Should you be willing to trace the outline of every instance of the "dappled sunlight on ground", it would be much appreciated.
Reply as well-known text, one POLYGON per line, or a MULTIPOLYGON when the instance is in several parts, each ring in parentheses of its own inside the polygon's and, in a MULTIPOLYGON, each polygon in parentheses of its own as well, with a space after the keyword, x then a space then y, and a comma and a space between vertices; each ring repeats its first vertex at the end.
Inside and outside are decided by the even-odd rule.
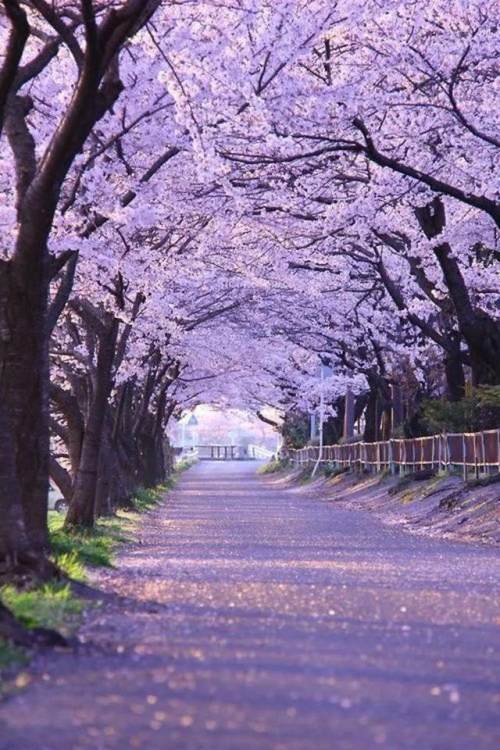
POLYGON ((359 750, 381 746, 393 750, 478 750, 496 747, 496 720, 500 703, 498 660, 499 563, 494 550, 419 538, 383 526, 369 515, 340 509, 315 499, 315 488, 294 492, 254 475, 252 464, 200 464, 185 475, 166 505, 148 518, 140 540, 123 551, 118 569, 97 574, 101 584, 126 598, 92 613, 81 633, 88 643, 79 657, 59 656, 51 663, 41 662, 31 688, 1 709, 10 739, 0 750, 88 750, 134 748, 165 750, 359 750), (35 738, 48 737, 44 746, 35 738))

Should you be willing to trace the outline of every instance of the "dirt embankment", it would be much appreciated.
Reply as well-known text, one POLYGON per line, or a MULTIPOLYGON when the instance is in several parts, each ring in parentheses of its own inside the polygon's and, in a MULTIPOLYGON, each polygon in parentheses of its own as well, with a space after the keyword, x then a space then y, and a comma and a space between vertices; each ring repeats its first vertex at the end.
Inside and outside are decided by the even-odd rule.
MULTIPOLYGON (((391 477, 376 475, 360 475, 346 473, 330 478, 320 478, 313 481, 321 498, 349 509, 371 511, 386 524, 405 526, 410 532, 463 541, 498 545, 500 541, 500 481, 487 483, 476 482, 464 483, 458 476, 436 476, 423 480, 410 477, 391 477)), ((290 484, 299 492, 305 485, 310 492, 312 482, 305 483, 304 477, 296 472, 289 471, 276 475, 274 481, 290 484)))

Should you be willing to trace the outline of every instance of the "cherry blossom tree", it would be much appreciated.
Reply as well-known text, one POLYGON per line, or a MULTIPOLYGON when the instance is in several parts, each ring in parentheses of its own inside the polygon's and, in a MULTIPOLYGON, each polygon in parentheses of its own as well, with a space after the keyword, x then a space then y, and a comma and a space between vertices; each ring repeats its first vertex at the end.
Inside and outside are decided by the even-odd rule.
POLYGON ((2 565, 35 569, 43 576, 48 568, 43 554, 48 544, 46 519, 48 476, 48 293, 50 283, 71 259, 71 248, 60 254, 51 250, 49 242, 63 187, 73 164, 96 125, 112 108, 124 87, 120 67, 123 48, 157 10, 158 2, 127 0, 122 3, 94 3, 89 0, 72 3, 51 4, 36 0, 25 4, 12 0, 4 2, 0 17, 2 46, 5 50, 0 77, 0 103, 2 107, 3 138, 1 144, 3 163, 0 185, 6 204, 2 211, 5 241, 0 264, 1 395, 0 402, 0 495, 3 508, 0 545, 2 565), (9 183, 12 167, 15 171, 15 192, 9 183))

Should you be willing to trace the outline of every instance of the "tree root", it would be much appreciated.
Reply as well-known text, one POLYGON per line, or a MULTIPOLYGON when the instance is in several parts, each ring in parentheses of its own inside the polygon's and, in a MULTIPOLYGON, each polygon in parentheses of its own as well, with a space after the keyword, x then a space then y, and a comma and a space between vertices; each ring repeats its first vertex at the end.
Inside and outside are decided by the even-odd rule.
POLYGON ((37 646, 54 647, 68 647, 69 643, 63 636, 56 631, 44 628, 39 628, 29 629, 24 627, 4 605, 0 602, 0 637, 9 642, 15 645, 27 648, 32 648, 37 646))

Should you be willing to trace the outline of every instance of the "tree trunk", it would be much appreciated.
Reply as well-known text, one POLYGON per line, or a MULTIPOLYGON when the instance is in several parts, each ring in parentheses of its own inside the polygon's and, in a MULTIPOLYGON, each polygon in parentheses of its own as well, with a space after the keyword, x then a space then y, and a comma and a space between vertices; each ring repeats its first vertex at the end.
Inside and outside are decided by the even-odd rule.
POLYGON ((25 543, 28 539, 29 559, 41 562, 48 548, 47 511, 49 443, 48 410, 48 351, 45 327, 48 291, 47 254, 40 248, 21 259, 17 256, 8 262, 0 261, 0 401, 2 405, 1 429, 2 457, 2 475, 0 479, 0 505, 3 518, 15 518, 19 533, 15 539, 9 539, 6 524, 0 524, 0 549, 10 549, 10 555, 25 555, 28 550, 25 543))
POLYGON ((0 400, 0 500, 1 504, 0 523, 0 576, 7 573, 16 567, 19 558, 23 558, 32 554, 32 548, 27 534, 22 507, 20 489, 16 473, 14 444, 12 438, 12 434, 6 416, 6 411, 4 402, 0 400))
POLYGON ((50 383, 50 397, 56 410, 61 414, 66 424, 66 433, 64 441, 68 452, 72 478, 76 477, 80 461, 82 444, 84 432, 84 421, 78 400, 75 394, 83 389, 73 387, 74 394, 54 383, 50 383))
POLYGON ((460 340, 453 341, 453 347, 447 351, 445 361, 445 372, 447 388, 447 399, 452 402, 457 402, 463 398, 465 394, 465 377, 463 365, 463 360, 460 348, 460 340))
POLYGON ((363 437, 363 441, 368 443, 375 442, 378 438, 379 424, 380 416, 378 412, 378 391, 371 388, 368 395, 365 414, 365 425, 363 437))
POLYGON ((397 384, 394 383, 390 385, 391 405, 391 414, 390 427, 391 437, 394 437, 396 431, 403 424, 404 418, 404 414, 402 394, 401 387, 397 384))
POLYGON ((370 390, 368 394, 365 416, 365 429, 363 439, 366 442, 374 442, 383 439, 388 439, 390 435, 390 417, 391 399, 389 385, 383 376, 371 372, 367 377, 370 390), (383 427, 383 435, 381 435, 381 424, 383 427))
POLYGON ((71 502, 73 491, 73 485, 70 473, 58 462, 54 456, 50 456, 49 465, 50 478, 59 489, 67 503, 71 502))
POLYGON ((338 397, 332 404, 336 411, 335 416, 328 416, 323 423, 323 441, 324 445, 329 445, 338 443, 343 434, 343 430, 345 410, 345 399, 342 397, 338 397))
POLYGON ((485 312, 472 306, 465 283, 456 259, 452 256, 451 249, 446 242, 433 249, 440 265, 455 308, 461 332, 469 349, 474 385, 488 384, 495 385, 500 384, 500 325, 485 312))
POLYGON ((110 489, 111 483, 110 467, 111 457, 111 451, 106 437, 103 435, 99 456, 98 473, 96 486, 95 507, 95 513, 96 517, 109 516, 113 515, 113 509, 111 503, 110 489))
POLYGON ((115 352, 118 329, 118 321, 114 318, 106 324, 106 330, 99 337, 98 353, 96 369, 93 380, 93 387, 82 445, 80 462, 74 484, 73 498, 69 508, 65 523, 67 527, 78 526, 93 527, 95 518, 95 506, 100 450, 105 416, 112 385, 112 369, 115 352))
POLYGON ((355 398, 351 390, 348 388, 345 398, 344 412, 343 429, 343 438, 348 440, 352 439, 354 432, 354 420, 355 398))
MULTIPOLYGON (((460 331, 469 349, 474 385, 487 384, 495 385, 500 384, 500 325, 484 311, 473 305, 460 267, 447 241, 434 246, 434 254, 441 268, 445 282, 455 309, 460 331)), ((424 233, 428 239, 438 238, 446 224, 445 208, 441 198, 435 197, 430 203, 415 210, 415 214, 424 233)))

